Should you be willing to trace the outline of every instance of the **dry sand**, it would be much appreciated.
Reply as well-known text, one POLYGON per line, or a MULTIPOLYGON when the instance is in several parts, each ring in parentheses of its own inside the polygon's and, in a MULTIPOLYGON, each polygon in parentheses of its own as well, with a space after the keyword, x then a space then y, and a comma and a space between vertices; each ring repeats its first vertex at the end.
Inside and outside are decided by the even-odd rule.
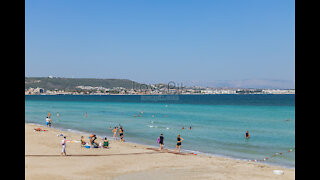
MULTIPOLYGON (((110 149, 87 149, 80 146, 80 143, 74 143, 68 142, 66 148, 67 156, 60 156, 61 150, 61 144, 62 137, 56 135, 62 133, 67 136, 67 140, 80 140, 81 135, 88 141, 88 134, 78 134, 73 132, 66 131, 30 124, 25 124, 25 179, 32 180, 54 179, 59 180, 69 179, 116 180, 160 180, 211 179, 245 180, 276 179, 295 179, 295 170, 277 166, 273 166, 240 160, 202 155, 180 155, 171 153, 149 150, 147 146, 131 143, 110 140, 110 149), (284 171, 284 175, 275 175, 272 170, 280 170, 284 171), (33 129, 39 127, 49 130, 35 133, 33 129)), ((100 138, 97 142, 103 142, 100 138)))

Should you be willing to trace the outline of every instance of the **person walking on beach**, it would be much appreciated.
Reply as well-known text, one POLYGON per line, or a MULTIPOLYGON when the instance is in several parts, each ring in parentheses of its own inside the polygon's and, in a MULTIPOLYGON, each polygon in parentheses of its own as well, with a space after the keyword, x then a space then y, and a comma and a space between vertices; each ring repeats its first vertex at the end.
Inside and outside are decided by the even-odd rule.
POLYGON ((113 130, 112 129, 113 135, 113 139, 117 140, 117 130, 118 130, 115 126, 113 130))
POLYGON ((62 149, 61 156, 64 154, 66 157, 66 136, 64 136, 64 139, 62 141, 61 146, 62 144, 62 149))
POLYGON ((87 111, 85 114, 85 118, 87 118, 87 111))
POLYGON ((177 139, 177 143, 175 151, 175 153, 177 149, 179 146, 179 151, 180 153, 181 143, 183 140, 183 138, 179 135, 181 134, 178 134, 177 139))
POLYGON ((163 149, 164 142, 164 138, 162 133, 159 138, 160 151, 161 150, 163 149))

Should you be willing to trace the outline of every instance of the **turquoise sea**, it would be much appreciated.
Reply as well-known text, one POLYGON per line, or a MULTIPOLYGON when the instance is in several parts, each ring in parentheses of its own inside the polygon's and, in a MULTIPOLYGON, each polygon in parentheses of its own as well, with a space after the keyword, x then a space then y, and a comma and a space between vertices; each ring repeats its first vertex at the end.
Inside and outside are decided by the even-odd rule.
POLYGON ((119 126, 119 124, 124 127, 125 141, 157 146, 157 137, 163 132, 165 148, 174 149, 176 144, 176 138, 179 133, 184 140, 181 150, 246 160, 258 160, 264 163, 274 164, 294 168, 295 162, 295 95, 268 95, 257 94, 253 95, 172 95, 164 96, 116 95, 63 95, 51 96, 47 95, 25 96, 25 122, 45 125, 45 119, 50 111, 52 115, 53 127, 61 129, 79 131, 89 133, 94 133, 101 137, 113 137, 109 127, 119 126), (251 135, 250 139, 245 139, 245 133, 247 129, 251 135), (192 130, 188 129, 191 125, 192 130), (84 116, 87 111, 87 117, 84 116))

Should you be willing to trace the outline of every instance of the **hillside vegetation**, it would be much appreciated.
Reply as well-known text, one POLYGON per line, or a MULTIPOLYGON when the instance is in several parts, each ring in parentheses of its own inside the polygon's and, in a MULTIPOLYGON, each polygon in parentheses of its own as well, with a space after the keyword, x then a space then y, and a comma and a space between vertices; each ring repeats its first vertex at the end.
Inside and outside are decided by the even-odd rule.
POLYGON ((35 77, 25 77, 25 89, 32 88, 38 88, 36 87, 42 88, 46 90, 52 90, 56 89, 61 90, 76 90, 78 85, 79 86, 83 86, 102 87, 107 88, 122 87, 128 89, 132 89, 130 88, 135 87, 136 90, 141 84, 130 80, 124 79, 105 79, 83 78, 63 78, 35 77))

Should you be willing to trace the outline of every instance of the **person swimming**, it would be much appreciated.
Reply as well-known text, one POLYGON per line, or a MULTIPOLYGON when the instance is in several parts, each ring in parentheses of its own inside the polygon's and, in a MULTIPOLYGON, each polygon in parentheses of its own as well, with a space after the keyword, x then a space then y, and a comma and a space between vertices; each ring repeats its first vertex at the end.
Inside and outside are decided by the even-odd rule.
POLYGON ((245 134, 246 139, 248 139, 250 136, 249 132, 247 130, 245 134))

